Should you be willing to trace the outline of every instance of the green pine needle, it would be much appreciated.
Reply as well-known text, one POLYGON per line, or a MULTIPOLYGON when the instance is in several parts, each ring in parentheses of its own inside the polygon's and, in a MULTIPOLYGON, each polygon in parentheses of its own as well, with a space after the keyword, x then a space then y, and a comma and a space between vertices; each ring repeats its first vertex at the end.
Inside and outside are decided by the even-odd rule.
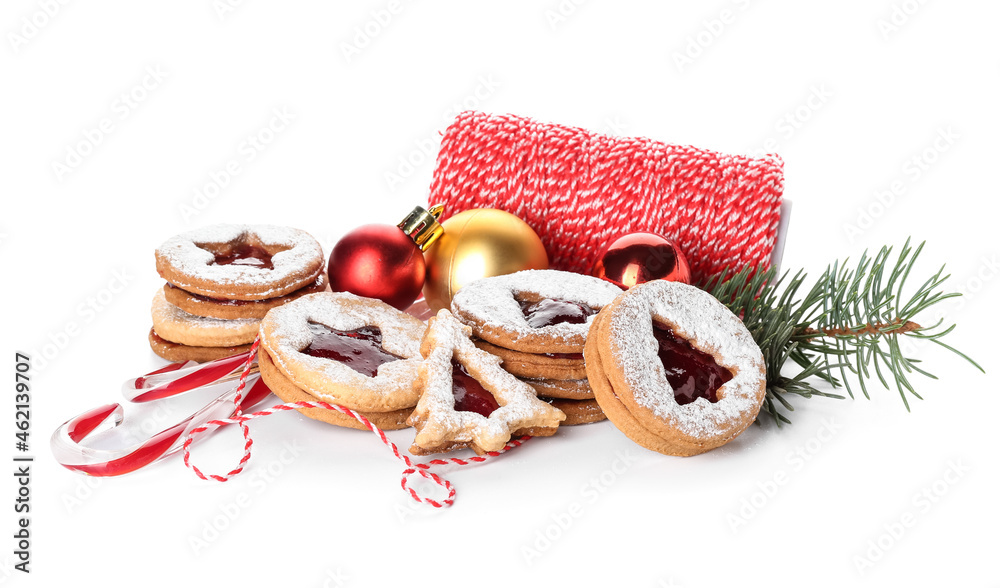
POLYGON ((937 380, 934 375, 917 365, 921 360, 905 356, 901 344, 902 337, 933 342, 958 355, 984 373, 983 368, 965 354, 940 340, 955 328, 955 324, 942 328, 942 320, 927 328, 918 324, 914 318, 932 306, 961 294, 944 292, 938 289, 948 278, 943 266, 904 299, 904 286, 924 245, 912 248, 908 239, 894 260, 889 260, 893 249, 885 246, 872 258, 866 251, 852 268, 846 262, 833 262, 807 292, 802 289, 807 275, 801 270, 788 280, 788 272, 777 278, 774 268, 762 271, 749 266, 726 280, 727 269, 700 285, 741 318, 762 351, 765 360, 767 393, 761 414, 769 414, 780 425, 791 421, 781 412, 795 410, 786 396, 845 398, 841 395, 819 391, 807 380, 818 378, 854 397, 851 382, 857 384, 865 397, 870 399, 868 385, 875 378, 886 390, 895 386, 907 410, 910 396, 921 399, 910 380, 914 373, 937 380), (781 373, 788 359, 802 369, 791 378, 781 373))

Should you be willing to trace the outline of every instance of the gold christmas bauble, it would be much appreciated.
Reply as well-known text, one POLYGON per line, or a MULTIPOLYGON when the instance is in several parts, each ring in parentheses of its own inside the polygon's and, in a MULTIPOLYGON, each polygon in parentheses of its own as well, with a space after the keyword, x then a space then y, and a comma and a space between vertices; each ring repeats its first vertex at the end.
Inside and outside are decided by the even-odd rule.
POLYGON ((517 216, 498 209, 473 209, 461 212, 442 222, 444 233, 425 253, 426 275, 423 293, 428 305, 435 313, 442 308, 449 308, 453 297, 464 285, 481 278, 507 274, 526 269, 548 269, 548 258, 542 242, 533 229, 517 216))

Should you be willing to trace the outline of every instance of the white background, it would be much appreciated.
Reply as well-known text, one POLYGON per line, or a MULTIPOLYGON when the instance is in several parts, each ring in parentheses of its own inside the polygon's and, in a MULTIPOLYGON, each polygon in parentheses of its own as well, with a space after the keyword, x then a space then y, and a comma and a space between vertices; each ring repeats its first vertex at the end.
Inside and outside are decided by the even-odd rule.
MULTIPOLYGON (((0 12, 0 174, 3 293, 2 351, 11 373, 15 350, 34 353, 31 575, 13 571, 14 478, 0 484, 1 584, 50 586, 83 580, 111 586, 196 584, 331 586, 571 584, 644 586, 819 585, 996 586, 998 503, 995 360, 998 54, 996 2, 845 1, 587 2, 414 2, 390 3, 244 2, 225 12, 221 2, 67 2, 9 0, 0 12), (734 152, 776 151, 786 160, 786 195, 795 206, 783 265, 817 275, 828 262, 912 237, 929 242, 917 278, 948 264, 951 287, 968 293, 943 305, 948 321, 959 325, 948 340, 982 362, 987 376, 939 348, 920 353, 940 381, 920 380, 908 414, 896 392, 874 388, 873 400, 800 400, 791 427, 755 426, 725 448, 694 458, 670 458, 641 449, 607 423, 561 431, 489 464, 449 474, 460 494, 449 510, 414 509, 398 486, 399 465, 372 436, 284 414, 253 422, 256 449, 250 473, 224 484, 201 482, 174 458, 124 478, 89 480, 58 467, 48 451, 48 436, 61 422, 91 407, 118 399, 120 382, 163 364, 146 346, 150 298, 162 282, 154 270, 153 250, 161 241, 188 228, 218 222, 269 222, 305 228, 329 248, 344 231, 366 222, 395 222, 416 203, 425 202, 440 130, 464 107, 734 152), (241 171, 191 218, 180 213, 233 159, 241 171), (278 108, 295 118, 252 158, 242 143, 266 127, 278 108), (107 131, 77 166, 58 167, 103 121, 107 131), (42 368, 41 349, 62 338, 65 345, 42 368), (120 95, 133 93, 143 99, 127 106, 120 95)), ((235 430, 216 436, 194 455, 208 470, 225 471, 238 460, 242 444, 235 430)), ((13 392, 2 404, 2 454, 14 455, 13 392)), ((166 426, 187 409, 147 416, 149 426, 166 426)), ((406 447, 412 431, 391 435, 406 447)))

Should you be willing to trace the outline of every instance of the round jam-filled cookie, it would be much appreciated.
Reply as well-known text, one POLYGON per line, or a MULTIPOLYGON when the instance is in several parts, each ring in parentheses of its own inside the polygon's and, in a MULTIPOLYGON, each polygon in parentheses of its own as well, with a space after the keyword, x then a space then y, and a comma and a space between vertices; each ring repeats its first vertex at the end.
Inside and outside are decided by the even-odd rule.
POLYGON ((156 268, 160 275, 171 284, 186 291, 211 298, 233 300, 260 300, 282 296, 309 285, 315 281, 323 269, 324 257, 319 243, 306 232, 294 228, 268 225, 237 225, 223 224, 205 227, 180 234, 164 242, 156 251, 156 268))
POLYGON ((551 398, 540 397, 539 399, 548 403, 563 412, 566 416, 566 420, 561 423, 561 426, 571 426, 585 424, 602 421, 607 419, 596 400, 592 399, 576 400, 571 399, 551 398))
POLYGON ((261 344, 280 372, 297 387, 321 400, 361 411, 386 412, 413 407, 418 400, 417 373, 421 361, 420 342, 426 327, 423 322, 380 301, 347 293, 324 292, 304 296, 270 311, 261 322, 261 344))
POLYGON ((510 274, 477 280, 463 287, 452 300, 452 312, 463 322, 472 326, 474 336, 500 347, 527 353, 543 354, 556 353, 581 353, 594 315, 622 292, 617 286, 590 276, 554 270, 527 270, 510 274))
MULTIPOLYGON (((297 387, 277 369, 266 350, 258 349, 258 360, 261 376, 272 392, 284 402, 312 402, 318 399, 297 387)), ((361 422, 351 416, 335 410, 319 408, 296 408, 297 411, 310 418, 339 426, 362 430, 368 430, 361 422)), ((412 412, 412 408, 386 412, 358 412, 376 426, 383 430, 395 430, 407 428, 406 420, 412 412)))
POLYGON ((226 347, 206 347, 185 345, 168 341, 157 335, 154 330, 150 329, 148 337, 151 349, 160 357, 171 362, 185 362, 189 361, 206 362, 249 351, 252 345, 250 344, 226 347))
POLYGON ((708 293, 686 284, 658 280, 635 286, 601 311, 592 325, 585 351, 588 379, 603 412, 625 434, 644 447, 669 455, 690 456, 721 446, 736 437, 756 418, 765 396, 765 364, 760 350, 740 319, 708 293))
POLYGON ((475 345, 481 349, 501 358, 505 370, 518 377, 527 378, 567 380, 586 379, 586 372, 582 352, 577 354, 542 354, 526 353, 503 348, 481 340, 475 340, 475 345))
POLYGON ((194 347, 228 347, 249 344, 256 338, 260 322, 258 319, 242 319, 228 320, 202 317, 190 314, 166 302, 162 288, 154 296, 151 309, 153 329, 159 337, 171 342, 194 347))
POLYGON ((300 289, 285 295, 261 300, 249 300, 217 299, 188 292, 169 283, 165 284, 163 290, 167 301, 188 313, 200 316, 224 319, 251 318, 262 319, 269 310, 307 294, 322 292, 328 288, 328 280, 324 271, 310 284, 300 289))

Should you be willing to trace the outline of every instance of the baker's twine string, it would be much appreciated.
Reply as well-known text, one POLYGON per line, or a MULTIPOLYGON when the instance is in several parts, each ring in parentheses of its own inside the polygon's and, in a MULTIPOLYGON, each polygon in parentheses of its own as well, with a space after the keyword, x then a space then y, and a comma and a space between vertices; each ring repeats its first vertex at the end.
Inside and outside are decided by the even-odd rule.
POLYGON ((724 154, 685 145, 672 145, 639 137, 615 137, 511 115, 463 112, 443 135, 430 191, 430 203, 444 205, 446 217, 467 209, 498 208, 519 216, 537 232, 549 255, 550 268, 589 274, 597 257, 615 239, 630 232, 649 231, 674 240, 686 254, 695 280, 700 280, 723 270, 768 263, 776 239, 784 181, 781 159, 775 155, 752 157, 724 154))
POLYGON ((183 444, 184 464, 201 479, 225 482, 242 472, 251 456, 252 440, 247 422, 254 419, 285 411, 307 408, 334 410, 353 417, 379 438, 406 467, 401 474, 401 487, 413 500, 439 508, 451 506, 454 502, 456 491, 452 483, 429 469, 433 466, 453 465, 462 466, 484 462, 522 444, 532 437, 528 436, 509 441, 500 451, 493 451, 465 459, 458 458, 436 459, 423 463, 415 463, 387 438, 384 432, 362 415, 346 407, 319 401, 303 401, 280 404, 248 414, 243 414, 240 406, 243 391, 259 346, 260 340, 259 336, 253 343, 238 384, 234 401, 236 408, 233 417, 209 421, 189 432, 183 444), (223 475, 205 474, 190 461, 190 447, 196 436, 211 429, 238 423, 245 440, 244 453, 236 468, 223 475), (447 497, 440 501, 424 496, 409 486, 409 477, 415 473, 447 491, 447 497))

